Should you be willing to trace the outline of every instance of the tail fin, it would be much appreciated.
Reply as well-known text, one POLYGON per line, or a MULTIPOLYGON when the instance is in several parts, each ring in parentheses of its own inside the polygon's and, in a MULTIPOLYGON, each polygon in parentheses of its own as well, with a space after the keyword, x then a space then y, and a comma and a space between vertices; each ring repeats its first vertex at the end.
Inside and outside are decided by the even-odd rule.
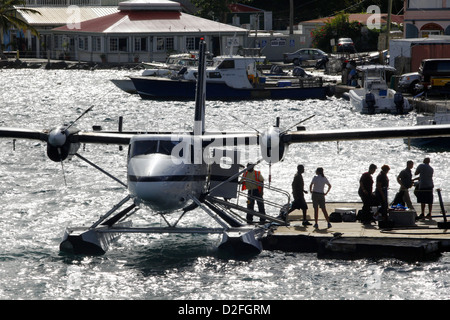
POLYGON ((195 108, 194 129, 194 135, 200 135, 204 134, 205 130, 205 112, 206 90, 206 65, 205 56, 206 44, 203 38, 201 38, 199 46, 199 61, 197 81, 196 92, 195 108))

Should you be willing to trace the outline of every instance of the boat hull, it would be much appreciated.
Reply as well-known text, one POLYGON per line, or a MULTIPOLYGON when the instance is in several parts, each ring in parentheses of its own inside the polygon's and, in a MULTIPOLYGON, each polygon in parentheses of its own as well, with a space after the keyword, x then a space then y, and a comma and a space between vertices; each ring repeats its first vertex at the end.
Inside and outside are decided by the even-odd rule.
POLYGON ((445 150, 450 150, 450 137, 438 137, 434 138, 418 138, 404 139, 404 142, 408 144, 409 145, 414 146, 420 148, 430 149, 445 150))
POLYGON ((135 87, 133 83, 130 79, 114 79, 110 81, 113 82, 117 87, 126 92, 132 94, 136 94, 137 92, 135 87))
MULTIPOLYGON (((387 96, 383 97, 376 96, 376 101, 374 110, 369 110, 368 106, 364 99, 366 91, 362 89, 349 90, 349 99, 352 106, 355 110, 363 114, 367 114, 388 113, 397 114, 397 108, 394 101, 393 93, 389 93, 393 98, 387 96)), ((403 113, 407 113, 411 110, 411 106, 405 97, 403 105, 403 113)))
MULTIPOLYGON (((241 89, 233 88, 221 82, 207 82, 206 87, 206 99, 211 100, 242 100, 265 99, 296 99, 300 100, 307 99, 325 99, 330 93, 330 88, 326 86, 318 87, 311 87, 303 88, 291 86, 292 87, 272 87, 241 89)), ((139 95, 144 99, 166 99, 191 100, 195 99, 196 82, 192 81, 157 78, 150 79, 136 78, 131 78, 139 95)))

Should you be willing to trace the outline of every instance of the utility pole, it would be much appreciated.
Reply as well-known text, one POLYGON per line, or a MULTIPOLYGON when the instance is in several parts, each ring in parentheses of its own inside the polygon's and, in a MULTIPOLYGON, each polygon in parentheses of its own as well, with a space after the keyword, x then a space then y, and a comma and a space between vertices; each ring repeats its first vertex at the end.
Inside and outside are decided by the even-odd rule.
POLYGON ((391 27, 391 23, 392 5, 392 0, 388 0, 388 11, 387 26, 386 43, 386 49, 390 50, 389 49, 389 43, 391 27))
POLYGON ((290 29, 289 34, 292 35, 293 33, 294 14, 294 9, 293 0, 290 0, 290 27, 289 27, 290 29))

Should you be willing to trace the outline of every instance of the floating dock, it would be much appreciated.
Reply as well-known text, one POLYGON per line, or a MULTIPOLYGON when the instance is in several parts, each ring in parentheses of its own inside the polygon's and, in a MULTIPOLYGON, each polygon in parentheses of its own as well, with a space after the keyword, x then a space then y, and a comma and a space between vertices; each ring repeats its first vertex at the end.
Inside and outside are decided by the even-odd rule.
MULTIPOLYGON (((351 222, 331 222, 332 227, 327 229, 327 224, 319 208, 319 228, 314 228, 313 211, 312 205, 310 203, 307 215, 312 225, 302 226, 302 214, 297 209, 288 216, 290 226, 277 226, 263 241, 263 249, 268 250, 279 250, 291 252, 314 252, 321 258, 355 259, 364 258, 396 258, 401 260, 420 261, 434 259, 440 256, 442 252, 450 251, 450 229, 443 229, 438 227, 438 223, 444 221, 439 204, 434 204, 433 216, 432 220, 416 220, 413 225, 403 226, 394 224, 388 227, 382 228, 375 222, 368 224, 363 224, 359 221, 351 222)), ((353 209, 357 212, 362 208, 362 203, 327 203, 327 209, 328 213, 334 212, 340 208, 353 209)), ((450 204, 445 204, 445 209, 449 208, 450 204)), ((416 204, 415 208, 420 208, 420 204, 416 204)))

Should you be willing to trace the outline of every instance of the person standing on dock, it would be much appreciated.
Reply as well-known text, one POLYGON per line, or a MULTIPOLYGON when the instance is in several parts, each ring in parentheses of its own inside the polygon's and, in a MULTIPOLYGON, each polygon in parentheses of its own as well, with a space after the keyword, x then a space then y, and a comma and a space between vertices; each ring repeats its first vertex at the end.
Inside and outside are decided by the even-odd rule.
POLYGON ((414 163, 412 160, 408 160, 407 163, 406 168, 402 170, 398 176, 397 177, 397 181, 400 185, 399 193, 403 193, 403 194, 402 198, 406 205, 409 209, 414 210, 414 208, 411 199, 410 200, 409 190, 413 185, 412 170, 411 172, 412 167, 413 169, 414 163))
POLYGON ((315 223, 314 228, 318 228, 318 208, 320 207, 328 224, 328 228, 331 228, 331 226, 326 208, 325 201, 325 197, 329 192, 331 188, 331 185, 328 180, 324 175, 324 170, 320 167, 316 169, 316 176, 314 176, 310 185, 310 191, 312 195, 312 200, 313 204, 314 212, 315 223), (324 193, 325 185, 328 185, 328 190, 324 193))
POLYGON ((423 161, 423 163, 418 166, 415 172, 415 175, 419 175, 419 183, 417 195, 417 202, 421 203, 421 214, 418 219, 424 219, 424 213, 426 204, 428 204, 429 214, 425 217, 431 220, 432 216, 431 215, 433 200, 433 190, 434 186, 433 179, 434 169, 430 165, 430 158, 426 157, 423 161))
POLYGON ((361 221, 364 223, 368 223, 372 220, 372 216, 370 212, 370 208, 375 204, 376 200, 373 194, 373 184, 374 182, 372 176, 375 172, 378 167, 374 164, 370 164, 368 172, 363 173, 361 177, 360 177, 358 193, 360 197, 363 202, 362 213, 361 221))
POLYGON ((382 217, 383 220, 387 220, 388 200, 388 196, 389 180, 387 175, 390 169, 391 168, 387 165, 383 165, 380 172, 377 177, 376 182, 376 196, 380 202, 381 206, 378 213, 376 214, 381 213, 382 217))
MULTIPOLYGON (((254 211, 254 207, 255 201, 256 200, 258 207, 258 212, 265 215, 265 209, 263 199, 263 185, 264 179, 260 171, 254 170, 255 164, 249 163, 247 165, 247 169, 244 173, 242 177, 242 191, 247 189, 248 191, 247 209, 254 211)), ((253 223, 253 214, 248 213, 246 218, 248 223, 253 223)), ((265 219, 260 216, 260 223, 264 223, 265 219)))
POLYGON ((312 225, 307 221, 307 217, 306 215, 308 207, 305 200, 304 195, 308 193, 304 188, 304 182, 302 174, 304 173, 304 165, 297 165, 297 172, 294 177, 292 184, 292 191, 294 199, 289 213, 297 209, 302 210, 303 215, 303 219, 302 226, 312 225))

